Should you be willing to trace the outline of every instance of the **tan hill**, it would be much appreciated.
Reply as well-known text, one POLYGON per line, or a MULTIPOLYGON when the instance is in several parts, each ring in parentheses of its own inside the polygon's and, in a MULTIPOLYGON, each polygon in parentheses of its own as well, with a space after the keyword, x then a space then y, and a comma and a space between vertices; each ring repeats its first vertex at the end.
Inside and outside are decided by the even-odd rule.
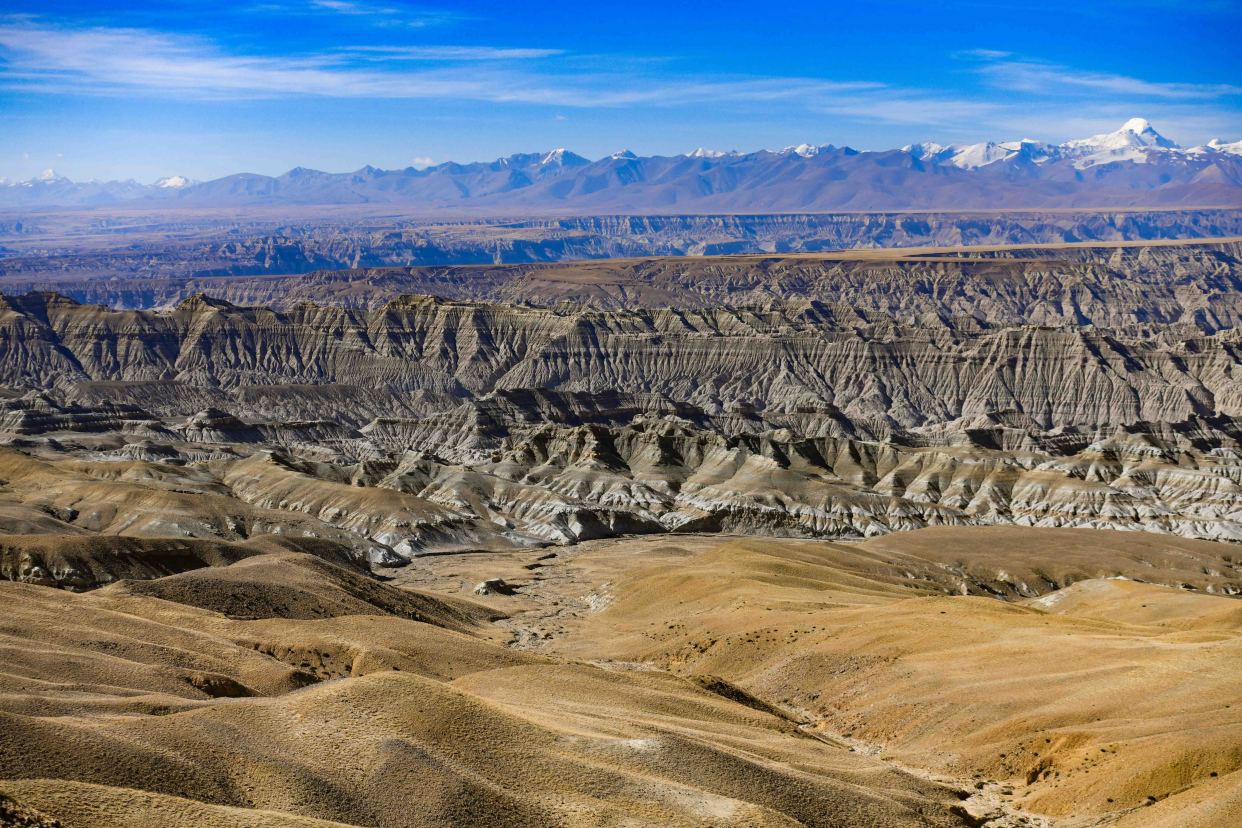
MULTIPOLYGON (((655 539, 583 546, 526 574, 508 572, 518 597, 494 599, 515 614, 509 623, 517 642, 537 650, 663 670, 728 687, 736 698, 777 709, 809 730, 843 742, 860 752, 962 781, 977 794, 969 804, 975 814, 1026 813, 1034 823, 1079 826, 1103 824, 1225 826, 1242 813, 1236 780, 1240 771, 1242 606, 1233 599, 1134 581, 1161 566, 1199 571, 1232 556, 1229 546, 1141 538, 1109 532, 963 528, 926 530, 849 545, 767 540, 655 539), (937 594, 961 581, 957 568, 998 571, 1016 562, 1038 571, 1088 578, 1036 598, 1011 601, 937 594)), ((487 571, 487 562, 445 562, 442 569, 487 571)))
MULTIPOLYGON (((481 640, 470 625, 462 632, 385 613, 324 618, 244 620, 143 595, 123 583, 82 595, 31 585, 0 583, 8 612, 0 633, 8 656, 0 714, 0 790, 20 805, 69 824, 92 825, 434 825, 594 825, 635 819, 669 825, 828 824, 849 818, 877 825, 959 825, 950 789, 798 733, 788 721, 732 702, 673 675, 617 672, 507 650, 481 640)), ((287 561, 249 581, 257 588, 273 590, 273 602, 298 583, 298 568, 287 561)), ((225 568, 249 578, 259 555, 225 568)))
MULTIPOLYGON (((550 555, 538 551, 436 556, 384 583, 262 538, 237 562, 79 593, 0 581, 7 613, 0 626, 7 667, 0 681, 0 789, 11 812, 63 825, 593 825, 634 820, 672 825, 1167 826, 1224 826, 1239 815, 1242 606, 1234 599, 1134 581, 1157 566, 1181 573, 1220 566, 1235 547, 1122 533, 968 528, 928 530, 854 544, 698 537, 596 541, 550 555), (1070 584, 1011 601, 955 593, 963 570, 980 572, 1019 563, 1070 584), (480 597, 472 585, 499 575, 510 587, 480 597), (240 596, 259 596, 267 610, 256 614, 240 596), (186 577, 217 574, 201 591, 186 577), (396 593, 418 603, 408 613, 396 593)), ((157 541, 134 556, 160 558, 157 541)))

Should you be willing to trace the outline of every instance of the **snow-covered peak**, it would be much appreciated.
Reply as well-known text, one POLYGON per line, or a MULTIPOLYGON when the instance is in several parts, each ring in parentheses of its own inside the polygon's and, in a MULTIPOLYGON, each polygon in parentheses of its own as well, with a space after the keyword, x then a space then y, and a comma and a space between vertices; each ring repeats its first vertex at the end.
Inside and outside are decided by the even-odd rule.
POLYGON ((1231 142, 1226 142, 1219 138, 1213 138, 1205 146, 1213 151, 1236 155, 1242 155, 1242 140, 1231 142))
POLYGON ((953 147, 944 145, 934 142, 930 141, 904 145, 906 146, 901 147, 901 151, 921 160, 930 159, 937 159, 951 151, 953 147))
POLYGON ((1024 138, 1017 141, 1002 142, 998 145, 1014 157, 1037 164, 1042 164, 1059 157, 1059 149, 1052 145, 1030 138, 1024 138))
POLYGON ((1056 157, 1058 149, 1029 137, 1017 141, 989 142, 967 145, 942 145, 931 141, 903 146, 902 151, 918 159, 950 164, 963 169, 975 169, 1011 159, 1019 159, 1041 164, 1056 157))
POLYGON ((694 158, 719 158, 731 154, 727 152, 703 147, 699 147, 690 152, 685 153, 685 157, 694 158))
POLYGON ((54 169, 48 168, 41 173, 37 178, 38 181, 43 182, 52 182, 62 180, 63 177, 57 174, 54 169))
POLYGON ((1146 119, 1132 118, 1114 132, 1095 135, 1088 138, 1071 140, 1061 145, 1061 149, 1069 155, 1076 156, 1075 166, 1082 168, 1098 164, 1126 160, 1144 164, 1150 151, 1179 149, 1179 145, 1157 132, 1146 119))
POLYGON ((630 160, 635 159, 638 157, 635 153, 628 149, 625 149, 614 153, 609 156, 611 159, 618 160, 630 160))
POLYGON ((1016 160, 1040 165, 1062 159, 1069 159, 1079 168, 1121 161, 1147 163, 1150 155, 1184 152, 1188 154, 1209 151, 1232 151, 1219 148, 1227 145, 1218 143, 1187 151, 1171 140, 1158 133, 1146 119, 1132 117, 1116 131, 1068 141, 1059 145, 1051 145, 1030 138, 999 142, 991 141, 967 145, 942 145, 932 142, 905 145, 901 150, 918 159, 950 164, 963 169, 975 169, 1004 161, 1016 160))
POLYGON ((154 186, 158 188, 169 189, 179 189, 188 186, 192 183, 189 179, 179 175, 174 175, 159 179, 155 182, 154 186))
POLYGON ((819 146, 804 143, 796 146, 792 146, 786 147, 780 151, 780 154, 791 154, 806 158, 814 157, 819 154, 822 148, 819 146))
POLYGON ((1015 141, 1002 142, 998 145, 1004 148, 1016 151, 1027 149, 1047 149, 1048 145, 1035 139, 1029 138, 1025 138, 1015 141))
POLYGON ((1176 143, 1158 133, 1149 122, 1141 118, 1132 118, 1114 132, 1100 134, 1087 138, 1068 141, 1062 146, 1073 149, 1121 150, 1130 148, 1153 147, 1171 149, 1179 147, 1176 143))
POLYGON ((989 141, 982 143, 955 148, 949 160, 952 165, 965 169, 974 169, 1007 159, 1013 155, 1014 151, 1006 148, 1001 144, 989 141))
POLYGON ((564 148, 557 148, 543 155, 539 163, 543 166, 568 167, 582 166, 590 163, 588 160, 577 154, 564 148))

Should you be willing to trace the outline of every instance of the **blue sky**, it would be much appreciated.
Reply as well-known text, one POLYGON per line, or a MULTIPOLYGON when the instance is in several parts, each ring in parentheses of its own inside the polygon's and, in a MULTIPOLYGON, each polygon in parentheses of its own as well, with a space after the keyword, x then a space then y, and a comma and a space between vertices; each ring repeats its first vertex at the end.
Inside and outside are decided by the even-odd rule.
POLYGON ((747 150, 809 142, 879 150, 918 140, 953 142, 1026 137, 1057 141, 1114 129, 1132 115, 1147 117, 1162 133, 1189 146, 1216 137, 1242 139, 1242 4, 1233 0, 1169 0, 998 2, 777 3, 683 2, 406 3, 401 0, 277 0, 135 3, 4 0, 0 14, 0 176, 22 180, 50 167, 73 178, 154 178, 175 173, 201 179, 242 171, 276 174, 298 165, 334 171, 477 160, 562 146, 594 158, 626 147, 642 154, 674 154, 698 147, 747 150))

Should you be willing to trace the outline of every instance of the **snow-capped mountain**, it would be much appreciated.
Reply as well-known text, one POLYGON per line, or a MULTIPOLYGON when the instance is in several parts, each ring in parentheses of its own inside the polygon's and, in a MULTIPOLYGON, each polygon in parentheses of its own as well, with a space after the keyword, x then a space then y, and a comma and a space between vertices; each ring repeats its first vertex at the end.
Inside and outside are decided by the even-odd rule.
POLYGON ((1180 148, 1176 143, 1159 134, 1146 119, 1138 118, 1131 118, 1119 129, 1113 132, 1096 135, 1089 138, 1068 141, 1063 146, 1068 150, 1077 150, 1091 152, 1120 150, 1153 147, 1172 149, 1180 148))
POLYGON ((1075 158, 1075 166, 1081 169, 1098 164, 1124 160, 1146 163, 1152 150, 1179 150, 1179 145, 1159 134, 1144 118, 1131 118, 1117 131, 1067 142, 1060 147, 1064 153, 1075 158))
POLYGON ((689 152, 684 154, 684 157, 695 158, 722 158, 734 154, 729 152, 701 147, 699 147, 689 152))
POLYGON ((840 211, 1077 207, 1242 206, 1242 141, 1215 140, 1185 150, 1146 121, 1135 117, 1115 131, 1053 145, 1030 139, 957 145, 926 142, 886 151, 864 151, 807 142, 775 151, 727 152, 702 148, 677 156, 640 156, 626 149, 593 162, 565 148, 513 155, 493 161, 386 170, 368 166, 346 174, 298 168, 276 177, 244 173, 204 182, 171 175, 147 186, 133 181, 75 183, 50 171, 28 181, 0 184, 0 207, 15 208, 138 206, 159 207, 243 207, 253 205, 342 205, 368 203, 399 204, 408 211, 623 213, 840 211))
POLYGON ((1041 163, 1056 156, 1056 148, 1032 139, 1022 139, 1017 141, 998 142, 987 142, 963 146, 951 145, 946 146, 931 142, 906 146, 901 149, 919 159, 948 164, 963 169, 977 169, 997 162, 1020 159, 1035 163, 1041 163))
POLYGON ((1205 145, 1198 147, 1191 148, 1190 152, 1207 151, 1214 151, 1238 155, 1242 155, 1242 140, 1231 142, 1225 142, 1218 138, 1213 138, 1205 145))
POLYGON ((590 163, 589 160, 564 148, 557 148, 545 154, 540 162, 541 166, 553 165, 563 167, 581 166, 590 163))
POLYGON ((818 155, 823 150, 828 150, 833 149, 831 145, 818 146, 807 143, 803 143, 798 145, 785 147, 778 154, 788 155, 790 154, 805 158, 810 158, 818 155))
POLYGON ((965 169, 975 169, 999 162, 1017 159, 1034 163, 1043 163, 1054 160, 1071 159, 1075 168, 1082 169, 1101 164, 1123 161, 1146 163, 1153 152, 1182 150, 1178 144, 1158 133, 1145 118, 1132 118, 1115 131, 1053 145, 1026 138, 1017 141, 991 142, 960 146, 929 143, 908 145, 902 149, 920 160, 931 160, 965 169))

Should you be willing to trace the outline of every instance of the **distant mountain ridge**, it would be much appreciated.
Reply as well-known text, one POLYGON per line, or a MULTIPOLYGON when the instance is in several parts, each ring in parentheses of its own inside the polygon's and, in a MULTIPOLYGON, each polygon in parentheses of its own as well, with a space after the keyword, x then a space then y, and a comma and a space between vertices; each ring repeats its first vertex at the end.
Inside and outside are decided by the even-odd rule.
POLYGON ((999 162, 1019 158, 1030 163, 1041 164, 1053 161, 1070 161, 1076 169, 1086 169, 1097 165, 1126 161, 1149 163, 1176 157, 1199 156, 1220 153, 1242 156, 1242 141, 1227 144, 1216 139, 1206 145, 1185 150, 1175 142, 1158 133, 1145 118, 1131 118, 1116 131, 1054 145, 1027 138, 1018 141, 992 142, 961 146, 930 143, 908 145, 902 149, 919 158, 947 163, 963 169, 975 169, 999 162))
POLYGON ((493 161, 388 170, 367 166, 350 173, 330 173, 298 167, 276 177, 242 173, 200 183, 173 174, 147 186, 136 182, 74 182, 49 170, 34 180, 0 184, 0 208, 84 207, 237 207, 267 205, 336 205, 390 203, 424 211, 630 213, 857 210, 996 209, 1080 207, 1242 206, 1242 140, 1184 148, 1157 132, 1145 119, 1133 118, 1116 131, 1054 145, 1028 139, 967 145, 912 144, 895 150, 861 152, 848 147, 806 144, 747 153, 699 149, 682 155, 641 157, 625 149, 593 162, 564 148, 538 153, 520 153, 493 161))

